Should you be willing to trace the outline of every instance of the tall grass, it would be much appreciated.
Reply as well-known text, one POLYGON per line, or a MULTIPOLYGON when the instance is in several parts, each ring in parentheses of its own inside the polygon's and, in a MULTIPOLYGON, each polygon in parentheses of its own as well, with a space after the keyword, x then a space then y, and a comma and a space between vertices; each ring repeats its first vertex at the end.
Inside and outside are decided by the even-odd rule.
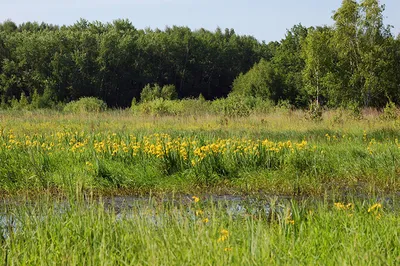
POLYGON ((251 202, 213 201, 195 197, 169 201, 150 199, 146 201, 137 201, 123 207, 103 203, 78 201, 44 202, 14 206, 8 205, 1 217, 6 217, 1 224, 3 237, 0 241, 0 261, 6 265, 185 265, 280 265, 285 264, 308 265, 397 265, 400 258, 400 239, 398 227, 400 220, 397 202, 376 201, 318 202, 269 201, 267 206, 264 201, 251 202))
POLYGON ((371 116, 369 120, 357 121, 352 126, 343 124, 341 128, 328 124, 305 121, 308 130, 291 116, 274 113, 262 120, 257 116, 251 116, 247 120, 237 119, 203 129, 201 124, 214 123, 213 117, 198 117, 198 124, 193 118, 175 117, 158 118, 129 116, 123 110, 107 113, 79 115, 61 114, 22 113, 18 118, 16 113, 3 113, 0 134, 0 190, 7 191, 34 189, 55 189, 64 191, 75 190, 77 186, 83 189, 122 189, 145 192, 152 190, 192 192, 205 187, 215 187, 249 193, 261 189, 267 192, 291 194, 322 194, 327 190, 357 190, 362 193, 389 192, 399 191, 399 161, 400 155, 399 132, 396 128, 397 122, 384 120, 371 116), (282 123, 282 129, 277 128, 282 123))

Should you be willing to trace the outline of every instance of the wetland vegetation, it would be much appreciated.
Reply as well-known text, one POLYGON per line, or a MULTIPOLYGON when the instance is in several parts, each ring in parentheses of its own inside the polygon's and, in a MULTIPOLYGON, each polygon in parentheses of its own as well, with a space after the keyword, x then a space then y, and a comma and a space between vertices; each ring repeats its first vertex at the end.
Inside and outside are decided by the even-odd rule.
POLYGON ((250 36, 239 36, 231 29, 211 31, 203 29, 193 31, 186 27, 168 27, 164 30, 137 29, 127 20, 117 20, 111 23, 80 21, 70 26, 4 21, 0 29, 0 264, 9 265, 359 265, 398 265, 400 260, 400 122, 398 106, 400 102, 400 38, 392 35, 390 26, 383 25, 384 7, 376 0, 343 0, 342 5, 333 15, 334 26, 312 27, 294 26, 280 42, 263 43, 250 36))

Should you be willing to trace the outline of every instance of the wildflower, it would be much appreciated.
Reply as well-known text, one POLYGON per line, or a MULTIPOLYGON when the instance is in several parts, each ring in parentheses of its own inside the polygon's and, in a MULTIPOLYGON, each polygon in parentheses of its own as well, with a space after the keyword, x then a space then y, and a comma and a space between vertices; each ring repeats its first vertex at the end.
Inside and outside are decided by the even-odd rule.
POLYGON ((197 216, 199 216, 203 215, 204 212, 201 210, 196 210, 195 215, 197 216))
POLYGON ((232 250, 232 248, 231 247, 227 247, 223 249, 225 250, 223 251, 228 252, 232 250))
POLYGON ((202 221, 204 222, 202 223, 208 223, 209 221, 209 219, 208 218, 204 218, 202 221))
POLYGON ((227 236, 229 235, 229 231, 225 229, 222 229, 220 233, 222 234, 220 235, 227 236))
POLYGON ((291 219, 290 219, 286 221, 287 224, 291 224, 294 225, 295 223, 295 221, 291 219))
POLYGON ((223 229, 220 231, 220 235, 222 235, 218 238, 217 242, 223 242, 229 238, 229 231, 225 229, 223 229))
POLYGON ((218 238, 217 242, 224 242, 227 238, 228 240, 228 236, 222 236, 218 238))
POLYGON ((200 199, 198 197, 194 196, 192 196, 193 201, 196 203, 200 201, 200 199))
POLYGON ((368 209, 368 213, 369 213, 375 210, 377 211, 382 208, 382 205, 379 203, 377 203, 373 205, 368 209))
POLYGON ((344 203, 338 202, 336 203, 334 203, 335 208, 339 210, 349 210, 354 208, 354 205, 351 203, 349 203, 345 205, 344 203))

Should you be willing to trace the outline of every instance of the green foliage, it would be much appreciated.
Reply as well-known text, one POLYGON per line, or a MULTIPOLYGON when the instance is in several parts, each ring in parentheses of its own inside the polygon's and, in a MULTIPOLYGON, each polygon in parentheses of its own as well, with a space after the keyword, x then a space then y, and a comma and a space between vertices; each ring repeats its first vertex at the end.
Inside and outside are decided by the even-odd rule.
POLYGON ((164 116, 168 115, 172 116, 180 114, 183 112, 183 106, 181 101, 171 100, 166 100, 162 98, 156 98, 156 99, 149 101, 145 101, 138 105, 131 108, 135 112, 139 111, 140 113, 145 114, 149 114, 157 116, 164 116))
POLYGON ((250 97, 257 97, 262 99, 267 100, 271 99, 276 100, 276 94, 275 90, 278 86, 279 80, 270 63, 262 59, 259 63, 254 66, 250 71, 245 74, 241 74, 238 78, 236 78, 233 84, 233 89, 232 93, 235 94, 250 97))
POLYGON ((177 93, 174 85, 166 85, 162 87, 161 88, 158 84, 154 84, 152 87, 149 83, 143 89, 140 95, 141 102, 146 102, 153 101, 158 99, 169 100, 173 100, 177 99, 177 93))
MULTIPOLYGON (((217 29, 213 32, 202 29, 193 31, 187 27, 168 27, 164 30, 138 30, 127 20, 116 20, 111 23, 91 22, 83 19, 71 26, 59 27, 54 25, 27 22, 20 25, 8 20, 0 24, 0 96, 2 100, 2 108, 27 109, 53 108, 63 103, 86 96, 101 98, 111 107, 129 107, 133 98, 146 102, 158 99, 170 100, 192 98, 202 95, 208 100, 226 98, 230 93, 248 98, 254 97, 274 102, 285 101, 296 107, 306 108, 309 102, 315 100, 323 106, 334 107, 346 106, 355 102, 361 107, 383 108, 388 97, 399 106, 400 98, 398 86, 400 79, 400 39, 392 37, 389 26, 384 25, 383 7, 378 0, 344 0, 333 16, 334 23, 332 27, 305 27, 300 24, 293 26, 280 42, 261 43, 251 36, 239 36, 231 29, 217 29), (24 98, 20 99, 21 92, 26 95, 28 106, 24 98), (161 87, 157 84, 174 84, 161 87)), ((223 115, 244 116, 257 105, 229 98, 223 115), (234 112, 235 105, 242 110, 234 112)))
POLYGON ((35 88, 33 95, 31 97, 31 102, 30 107, 31 109, 35 109, 54 108, 56 105, 56 103, 55 103, 53 94, 50 89, 46 88, 41 96, 35 88))
POLYGON ((40 265, 55 261, 62 265, 123 265, 128 264, 143 265, 151 263, 153 265, 247 265, 252 264, 261 265, 369 265, 397 265, 399 253, 398 225, 400 221, 398 202, 390 200, 355 200, 351 198, 301 201, 276 198, 254 198, 239 200, 237 196, 222 200, 200 195, 193 198, 174 196, 170 198, 164 194, 159 197, 146 197, 133 200, 127 197, 123 205, 113 198, 100 200, 78 195, 65 200, 42 198, 28 204, 9 204, 3 211, 0 259, 7 265, 40 265))
POLYGON ((105 102, 99 99, 92 97, 83 97, 76 101, 73 101, 65 105, 64 110, 66 112, 76 113, 95 112, 99 112, 104 111, 108 108, 105 102))
POLYGON ((181 113, 183 115, 191 115, 195 117, 210 113, 212 113, 211 107, 212 103, 210 101, 206 101, 204 97, 201 94, 198 99, 184 99, 179 102, 181 103, 183 109, 181 113))
POLYGON ((177 95, 176 89, 174 85, 164 85, 161 90, 160 98, 164 99, 165 100, 174 100, 178 98, 178 93, 177 95))
POLYGON ((290 102, 289 100, 279 100, 277 104, 274 109, 276 111, 280 113, 287 114, 288 114, 292 111, 294 107, 290 102))
POLYGON ((386 105, 381 116, 383 120, 396 120, 398 117, 398 110, 395 104, 391 101, 389 101, 386 105))
POLYGON ((9 21, 0 24, 0 79, 1 95, 5 95, 7 103, 14 97, 18 98, 23 90, 27 96, 33 95, 36 88, 40 95, 45 88, 50 89, 56 102, 66 102, 70 99, 77 99, 84 96, 103 98, 110 106, 127 107, 134 96, 138 100, 145 84, 174 84, 177 92, 171 87, 165 86, 162 97, 166 99, 176 99, 178 91, 180 98, 195 97, 201 94, 210 99, 226 96, 230 91, 233 80, 242 72, 246 72, 265 55, 271 55, 269 47, 250 36, 239 36, 232 30, 217 30, 213 32, 204 29, 193 31, 187 27, 169 27, 164 30, 138 30, 128 20, 117 20, 111 23, 90 22, 86 20, 81 20, 73 25, 64 27, 29 22, 19 25, 9 21))
POLYGON ((354 119, 358 119, 358 120, 363 118, 362 109, 360 106, 360 103, 355 101, 350 101, 347 106, 347 109, 350 111, 351 115, 354 119))
MULTIPOLYGON (((122 188, 144 192, 152 190, 178 190, 203 188, 207 186, 236 191, 253 190, 287 194, 300 193, 323 195, 326 191, 346 187, 347 191, 358 190, 358 193, 369 193, 372 186, 378 191, 398 191, 400 184, 397 180, 397 161, 392 159, 400 156, 398 123, 383 121, 377 116, 358 121, 344 119, 341 123, 333 124, 329 121, 304 120, 304 113, 296 110, 289 115, 278 112, 258 114, 252 108, 250 116, 232 118, 206 113, 200 115, 184 116, 164 107, 155 110, 150 116, 136 115, 118 110, 92 116, 52 113, 48 110, 27 112, 3 111, 0 132, 0 166, 0 190, 13 191, 24 189, 55 189, 64 192, 77 185, 92 189, 122 188)), ((159 100, 171 107, 185 108, 183 102, 159 100)), ((323 115, 329 117, 330 111, 323 115)), ((142 103, 134 108, 141 108, 142 103)))
POLYGON ((322 108, 318 101, 314 101, 310 103, 308 112, 307 113, 307 118, 312 120, 315 121, 321 121, 322 119, 322 108))
POLYGON ((250 115, 254 101, 254 97, 244 97, 240 95, 237 95, 233 94, 226 98, 227 99, 222 99, 214 100, 211 107, 214 111, 215 113, 219 114, 223 114, 224 116, 231 117, 244 117, 250 115))
POLYGON ((21 93, 21 95, 18 106, 21 109, 26 109, 28 107, 29 103, 27 98, 25 94, 26 93, 21 93))

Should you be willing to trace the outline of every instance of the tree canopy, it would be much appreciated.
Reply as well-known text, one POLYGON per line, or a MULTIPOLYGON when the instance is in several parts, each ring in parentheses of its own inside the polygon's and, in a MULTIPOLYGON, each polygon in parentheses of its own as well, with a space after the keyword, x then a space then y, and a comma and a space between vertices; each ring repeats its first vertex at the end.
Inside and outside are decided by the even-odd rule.
POLYGON ((285 38, 280 41, 266 43, 257 41, 254 37, 238 35, 233 29, 217 29, 213 32, 203 29, 193 31, 187 27, 167 27, 163 30, 155 29, 136 29, 129 20, 116 20, 111 23, 91 22, 83 19, 70 26, 60 26, 43 23, 29 22, 18 25, 9 20, 0 23, 0 90, 1 102, 6 105, 13 100, 25 97, 30 101, 34 100, 42 107, 48 107, 50 102, 69 102, 84 97, 98 97, 114 107, 127 107, 135 97, 138 101, 143 90, 151 84, 160 88, 168 85, 175 88, 176 96, 180 98, 204 96, 208 100, 224 97, 231 93, 246 96, 258 97, 276 102, 284 100, 298 107, 306 106, 312 101, 330 106, 342 106, 350 103, 365 106, 382 107, 389 100, 400 104, 400 40, 391 35, 390 27, 383 24, 384 7, 376 0, 343 0, 341 7, 333 14, 334 26, 318 26, 307 28, 300 24, 287 31, 285 38))

